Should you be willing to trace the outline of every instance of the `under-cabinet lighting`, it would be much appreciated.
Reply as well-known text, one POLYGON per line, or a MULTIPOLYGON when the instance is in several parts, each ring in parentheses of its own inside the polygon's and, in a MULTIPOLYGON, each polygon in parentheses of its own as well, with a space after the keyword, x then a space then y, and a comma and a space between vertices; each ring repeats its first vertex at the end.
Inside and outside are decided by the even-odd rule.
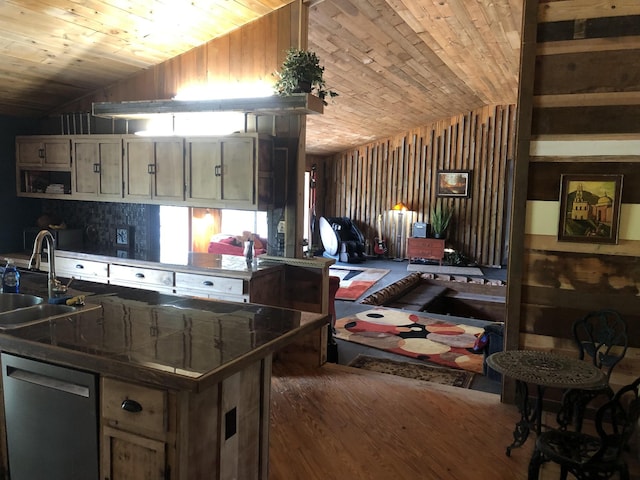
POLYGON ((244 131, 245 121, 245 115, 241 112, 206 112, 204 113, 176 114, 177 115, 159 115, 149 119, 144 130, 136 132, 136 135, 145 136, 170 136, 174 135, 181 136, 206 135, 227 135, 235 132, 244 131))

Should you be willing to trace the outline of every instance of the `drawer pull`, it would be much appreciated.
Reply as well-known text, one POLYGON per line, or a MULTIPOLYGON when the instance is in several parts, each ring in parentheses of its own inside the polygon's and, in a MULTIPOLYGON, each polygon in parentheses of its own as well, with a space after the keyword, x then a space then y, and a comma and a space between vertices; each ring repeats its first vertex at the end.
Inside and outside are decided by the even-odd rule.
POLYGON ((206 286, 210 287, 214 285, 214 283, 212 281, 208 280, 204 281, 203 280, 203 285, 206 286))
POLYGON ((134 400, 129 399, 125 399, 122 403, 121 408, 126 411, 132 413, 138 413, 142 411, 143 410, 142 405, 138 402, 134 400))
POLYGON ((80 264, 76 264, 75 267, 77 269, 84 269, 84 265, 80 264))
POLYGON ((142 273, 137 273, 135 274, 136 278, 144 279, 145 277, 146 276, 142 273))

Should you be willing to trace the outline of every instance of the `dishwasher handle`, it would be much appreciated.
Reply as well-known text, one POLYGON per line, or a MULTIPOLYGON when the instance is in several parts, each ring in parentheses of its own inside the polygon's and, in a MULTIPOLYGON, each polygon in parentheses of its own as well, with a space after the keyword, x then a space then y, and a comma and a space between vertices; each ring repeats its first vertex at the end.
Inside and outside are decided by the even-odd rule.
POLYGON ((89 398, 90 394, 90 390, 88 386, 81 385, 49 376, 16 367, 7 366, 7 376, 16 380, 22 381, 48 388, 75 395, 82 397, 89 398))

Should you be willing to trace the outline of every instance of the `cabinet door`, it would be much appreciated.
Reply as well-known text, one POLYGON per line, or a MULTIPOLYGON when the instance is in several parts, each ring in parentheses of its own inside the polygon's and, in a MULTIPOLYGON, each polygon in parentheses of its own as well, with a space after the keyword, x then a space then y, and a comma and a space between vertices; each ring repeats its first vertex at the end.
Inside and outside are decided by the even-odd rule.
POLYGON ((150 139, 144 138, 137 139, 125 139, 124 144, 124 158, 125 198, 133 200, 147 200, 152 198, 152 185, 150 177, 150 173, 154 167, 155 162, 154 155, 154 144, 150 139))
POLYGON ((169 200, 180 201, 184 200, 185 181, 184 180, 184 144, 182 139, 167 138, 154 140, 155 150, 155 165, 154 172, 151 176, 153 194, 156 199, 161 200, 169 200))
POLYGON ((105 426, 104 425, 102 437, 102 473, 101 478, 105 480, 137 480, 141 479, 150 480, 156 479, 161 480, 166 480, 166 444, 163 442, 105 426))
POLYGON ((74 166, 74 176, 75 182, 74 193, 78 195, 107 197, 108 198, 122 198, 122 145, 120 137, 116 136, 104 137, 87 136, 86 138, 78 138, 73 140, 74 166))
POLYGON ((192 200, 196 202, 204 202, 212 200, 221 200, 221 179, 222 175, 221 164, 221 141, 217 138, 188 138, 186 141, 186 167, 188 180, 186 196, 188 200, 192 200))
POLYGON ((234 202, 251 205, 255 203, 255 139, 252 137, 242 137, 238 138, 225 138, 222 142, 221 154, 222 178, 221 199, 225 201, 234 202))
POLYGON ((182 139, 172 138, 160 139, 146 138, 125 139, 125 197, 130 199, 151 200, 149 199, 161 200, 180 201, 184 200, 184 145, 182 139))
POLYGON ((53 168, 68 168, 71 164, 71 145, 69 137, 49 136, 34 136, 30 137, 16 137, 16 157, 18 165, 23 166, 39 166, 53 168))

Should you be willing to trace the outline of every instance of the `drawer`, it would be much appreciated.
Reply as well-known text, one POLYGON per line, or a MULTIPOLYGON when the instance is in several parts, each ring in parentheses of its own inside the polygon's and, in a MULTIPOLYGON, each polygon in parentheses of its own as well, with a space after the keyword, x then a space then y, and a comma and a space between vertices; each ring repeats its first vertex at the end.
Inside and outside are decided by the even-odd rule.
POLYGON ((102 417, 107 420, 110 425, 142 433, 149 432, 164 434, 168 429, 168 395, 167 391, 137 385, 108 378, 102 378, 101 400, 102 404, 102 417), (123 408, 126 400, 129 405, 139 406, 139 411, 135 408, 128 410, 123 408))
POLYGON ((114 283, 134 286, 138 285, 142 288, 146 285, 156 286, 173 287, 174 281, 174 272, 168 271, 113 264, 110 267, 109 279, 114 283))
POLYGON ((68 277, 74 277, 81 280, 100 281, 100 280, 105 281, 108 276, 108 263, 84 260, 62 257, 56 257, 56 272, 59 276, 68 277))
POLYGON ((244 279, 213 276, 176 272, 175 281, 176 291, 183 290, 197 290, 201 293, 208 294, 244 295, 244 279))

